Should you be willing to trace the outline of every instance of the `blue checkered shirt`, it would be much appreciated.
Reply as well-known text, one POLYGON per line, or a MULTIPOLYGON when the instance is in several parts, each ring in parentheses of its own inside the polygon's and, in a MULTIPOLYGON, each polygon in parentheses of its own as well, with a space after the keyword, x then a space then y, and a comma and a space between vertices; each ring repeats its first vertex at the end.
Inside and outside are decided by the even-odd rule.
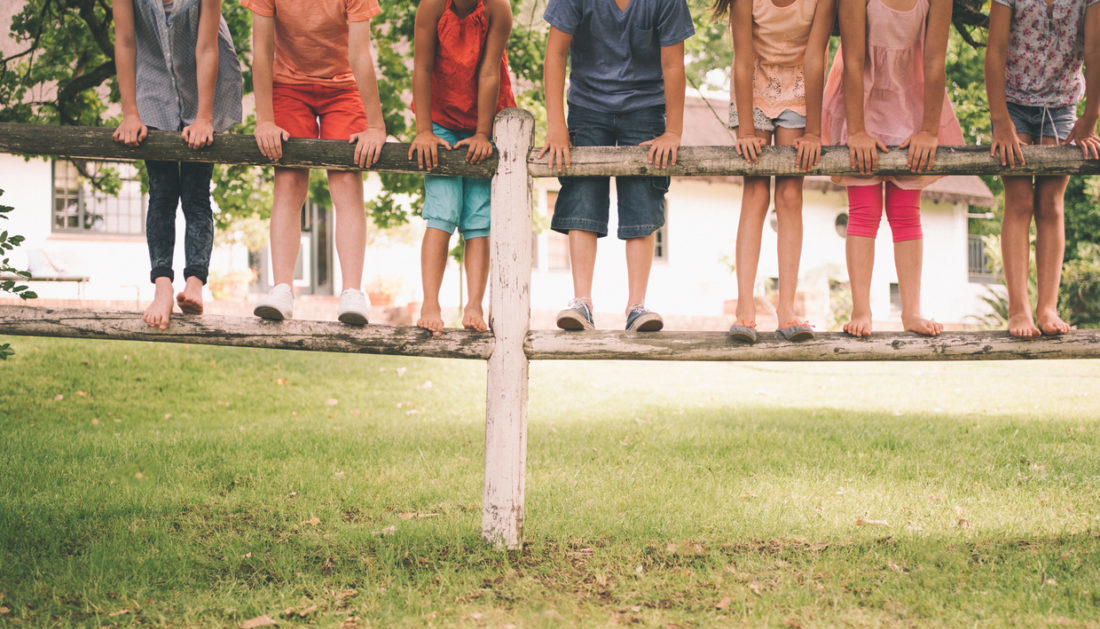
MULTIPOLYGON (((144 124, 157 129, 177 130, 194 122, 198 106, 197 72, 195 51, 202 0, 176 0, 171 14, 166 18, 162 0, 131 0, 133 4, 137 47, 136 60, 136 94, 139 113, 144 124)), ((213 103, 213 127, 215 131, 224 131, 242 121, 242 80, 240 67, 226 21, 221 17, 218 35, 218 74, 213 103)))

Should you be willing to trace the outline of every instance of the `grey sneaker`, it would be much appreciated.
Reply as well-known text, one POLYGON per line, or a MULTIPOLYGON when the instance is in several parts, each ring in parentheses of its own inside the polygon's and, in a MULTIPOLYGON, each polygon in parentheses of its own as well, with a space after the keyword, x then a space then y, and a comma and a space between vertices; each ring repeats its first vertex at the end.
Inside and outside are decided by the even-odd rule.
POLYGON ((559 312, 557 316, 557 325, 560 329, 573 331, 594 329, 594 322, 592 313, 589 307, 584 301, 574 298, 569 301, 567 308, 559 312))
POLYGON ((657 313, 649 310, 642 304, 637 304, 631 308, 628 314, 625 328, 627 331, 640 332, 654 332, 663 329, 663 318, 657 313))
POLYGON ((354 289, 345 289, 340 296, 338 311, 338 320, 345 324, 361 326, 368 324, 368 309, 366 297, 362 291, 354 289))
POLYGON ((280 321, 292 318, 293 295, 291 286, 285 283, 274 286, 269 293, 258 302, 254 310, 254 314, 261 318, 274 321, 280 321))

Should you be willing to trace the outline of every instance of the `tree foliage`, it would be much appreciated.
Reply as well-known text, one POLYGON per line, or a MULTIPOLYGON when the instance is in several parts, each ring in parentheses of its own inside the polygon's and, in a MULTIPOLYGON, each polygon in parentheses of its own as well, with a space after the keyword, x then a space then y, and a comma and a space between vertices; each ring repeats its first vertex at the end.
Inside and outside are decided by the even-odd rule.
MULTIPOLYGON (((24 237, 20 235, 9 234, 8 230, 0 230, 0 294, 7 293, 12 294, 24 300, 36 298, 36 293, 30 290, 28 286, 21 283, 20 278, 27 279, 31 277, 30 273, 11 266, 8 254, 23 242, 24 237)), ((0 347, 0 360, 7 360, 14 352, 8 343, 2 343, 0 347)), ((0 203, 0 219, 9 220, 8 214, 15 208, 0 203)), ((5 192, 0 188, 0 197, 5 192)))

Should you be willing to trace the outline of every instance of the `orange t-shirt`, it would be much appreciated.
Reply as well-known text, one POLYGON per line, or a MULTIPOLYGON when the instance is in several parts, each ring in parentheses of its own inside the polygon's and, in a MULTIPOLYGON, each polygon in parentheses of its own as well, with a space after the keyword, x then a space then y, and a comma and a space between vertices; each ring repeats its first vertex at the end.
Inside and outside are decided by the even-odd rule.
POLYGON ((273 17, 275 21, 275 34, 274 83, 303 85, 320 85, 336 87, 355 87, 356 83, 348 59, 348 23, 368 20, 380 13, 379 0, 241 0, 241 4, 260 16, 273 17))

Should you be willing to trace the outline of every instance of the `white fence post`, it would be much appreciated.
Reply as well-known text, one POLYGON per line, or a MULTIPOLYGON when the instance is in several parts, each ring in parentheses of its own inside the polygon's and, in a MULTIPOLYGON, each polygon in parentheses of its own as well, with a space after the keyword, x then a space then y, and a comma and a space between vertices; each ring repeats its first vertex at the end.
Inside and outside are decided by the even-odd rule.
POLYGON ((482 536, 498 546, 518 550, 522 545, 526 455, 528 389, 528 361, 523 349, 530 322, 530 287, 532 256, 532 188, 527 161, 534 134, 534 120, 530 112, 510 107, 497 115, 493 135, 499 155, 498 169, 492 181, 491 218, 490 322, 495 338, 494 348, 488 364, 486 413, 485 466, 482 518, 482 536))

